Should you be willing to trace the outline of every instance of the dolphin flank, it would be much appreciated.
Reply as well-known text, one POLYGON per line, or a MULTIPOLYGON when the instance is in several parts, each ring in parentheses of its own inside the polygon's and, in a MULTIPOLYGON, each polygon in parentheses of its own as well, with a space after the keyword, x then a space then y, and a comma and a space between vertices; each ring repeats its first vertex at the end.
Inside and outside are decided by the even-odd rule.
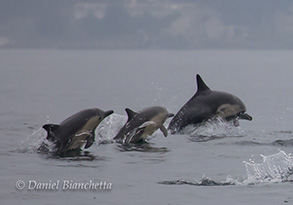
POLYGON ((235 126, 239 125, 238 119, 243 119, 251 121, 252 117, 246 113, 246 108, 243 102, 237 97, 231 94, 224 92, 214 91, 209 88, 198 74, 196 75, 197 82, 197 87, 198 89, 194 96, 182 107, 171 121, 168 127, 172 134, 176 133, 180 131, 188 125, 192 125, 203 122, 209 119, 216 117, 220 117, 225 120, 229 121, 233 120, 235 126))
MULTIPOLYGON (((54 143, 56 150, 55 154, 59 155, 71 150, 78 150, 84 145, 85 149, 89 148, 94 143, 95 139, 95 130, 102 120, 114 112, 111 110, 105 112, 101 110, 96 108, 89 109, 83 110, 77 113, 66 119, 58 125, 54 124, 46 124, 42 126, 47 132, 47 140, 54 143)), ((41 145, 42 150, 44 145, 41 145)))
POLYGON ((174 114, 168 113, 167 109, 163 107, 155 106, 153 107, 146 108, 138 112, 135 112, 128 108, 125 109, 128 116, 128 119, 126 123, 120 130, 114 139, 122 142, 123 144, 136 143, 140 142, 144 140, 149 136, 153 134, 159 128, 163 133, 166 138, 167 134, 167 130, 163 125, 167 118, 174 116, 174 114))

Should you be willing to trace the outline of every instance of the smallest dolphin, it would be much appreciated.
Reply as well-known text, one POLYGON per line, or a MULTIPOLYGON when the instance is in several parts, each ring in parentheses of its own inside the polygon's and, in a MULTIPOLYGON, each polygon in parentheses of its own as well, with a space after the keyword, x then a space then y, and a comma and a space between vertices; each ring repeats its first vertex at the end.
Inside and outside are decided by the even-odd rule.
MULTIPOLYGON (((95 140, 95 130, 102 120, 113 113, 113 109, 105 112, 97 108, 93 108, 84 110, 77 113, 66 119, 58 125, 54 124, 46 124, 42 127, 47 131, 47 140, 54 143, 56 150, 55 154, 60 155, 72 150, 79 150, 83 145, 85 149, 91 147, 95 140)), ((39 149, 42 150, 47 148, 43 144, 39 149)))
POLYGON ((136 143, 140 142, 146 139, 147 137, 152 135, 156 130, 160 128, 166 138, 168 134, 167 130, 163 125, 167 118, 175 116, 173 114, 168 112, 166 108, 158 106, 152 106, 154 107, 149 107, 137 112, 132 111, 131 109, 127 108, 125 110, 128 116, 128 119, 126 123, 120 130, 114 138, 115 140, 122 141, 123 144, 136 143))

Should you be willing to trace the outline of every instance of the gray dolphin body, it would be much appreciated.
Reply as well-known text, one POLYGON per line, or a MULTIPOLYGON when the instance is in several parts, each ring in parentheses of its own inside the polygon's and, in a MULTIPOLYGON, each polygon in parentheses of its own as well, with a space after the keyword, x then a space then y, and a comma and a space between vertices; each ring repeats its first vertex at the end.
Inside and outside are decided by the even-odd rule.
POLYGON ((143 141, 148 136, 152 135, 156 130, 160 128, 166 138, 167 134, 167 130, 163 124, 168 117, 174 116, 174 114, 168 113, 167 109, 163 107, 156 106, 152 107, 146 108, 138 112, 135 112, 128 108, 124 109, 127 113, 128 117, 126 124, 122 127, 118 133, 114 138, 114 139, 122 142, 123 144, 136 143, 143 141))
POLYGON ((216 117, 220 117, 228 121, 233 120, 236 127, 239 124, 238 119, 252 120, 251 116, 245 113, 246 112, 246 108, 243 102, 237 97, 231 94, 223 92, 215 91, 211 90, 204 82, 200 76, 201 75, 197 75, 197 85, 198 89, 194 96, 182 107, 171 121, 168 127, 172 134, 180 131, 188 125, 197 124, 216 117))
POLYGON ((46 124, 42 127, 47 131, 47 140, 54 143, 57 150, 55 154, 62 154, 68 151, 72 150, 76 150, 80 149, 85 144, 85 149, 89 148, 94 142, 95 138, 95 130, 102 120, 114 112, 111 110, 105 112, 96 108, 92 108, 94 109, 89 109, 83 110, 77 113, 66 119, 58 125, 54 124, 46 124))

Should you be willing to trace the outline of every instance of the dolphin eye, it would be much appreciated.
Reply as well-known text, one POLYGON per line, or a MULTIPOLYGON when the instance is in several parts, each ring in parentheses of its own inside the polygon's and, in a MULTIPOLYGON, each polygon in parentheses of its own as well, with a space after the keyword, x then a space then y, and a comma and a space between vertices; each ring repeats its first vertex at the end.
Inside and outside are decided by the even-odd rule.
POLYGON ((238 115, 241 115, 245 113, 245 111, 241 111, 238 115))

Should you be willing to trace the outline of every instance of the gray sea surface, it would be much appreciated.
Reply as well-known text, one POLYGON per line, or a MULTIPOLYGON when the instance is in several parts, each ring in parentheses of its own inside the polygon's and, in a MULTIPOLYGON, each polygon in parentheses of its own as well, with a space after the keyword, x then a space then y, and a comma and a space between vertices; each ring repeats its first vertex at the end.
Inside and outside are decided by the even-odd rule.
MULTIPOLYGON (((278 51, 260 50, 254 51, 236 50, 165 51, 105 50, 0 50, 0 165, 0 205, 9 204, 118 204, 281 204, 293 204, 293 179, 292 175, 293 159, 291 155, 293 144, 292 114, 293 62, 293 51, 278 51), (145 145, 124 146, 111 140, 126 121, 125 107, 137 111, 150 106, 163 106, 175 114, 191 97, 196 91, 195 76, 198 72, 210 88, 231 93, 239 97, 246 104, 247 112, 253 117, 253 121, 240 121, 240 127, 235 127, 223 121, 209 122, 198 128, 189 127, 184 134, 169 135, 166 139, 158 129, 145 145), (43 124, 50 123, 58 124, 66 118, 81 110, 95 107, 105 110, 114 109, 115 113, 104 120, 96 130, 96 143, 78 156, 66 157, 54 157, 48 154, 37 153, 36 149, 46 137, 45 131, 41 128, 43 124)), ((164 125, 168 125, 170 118, 164 125)))

